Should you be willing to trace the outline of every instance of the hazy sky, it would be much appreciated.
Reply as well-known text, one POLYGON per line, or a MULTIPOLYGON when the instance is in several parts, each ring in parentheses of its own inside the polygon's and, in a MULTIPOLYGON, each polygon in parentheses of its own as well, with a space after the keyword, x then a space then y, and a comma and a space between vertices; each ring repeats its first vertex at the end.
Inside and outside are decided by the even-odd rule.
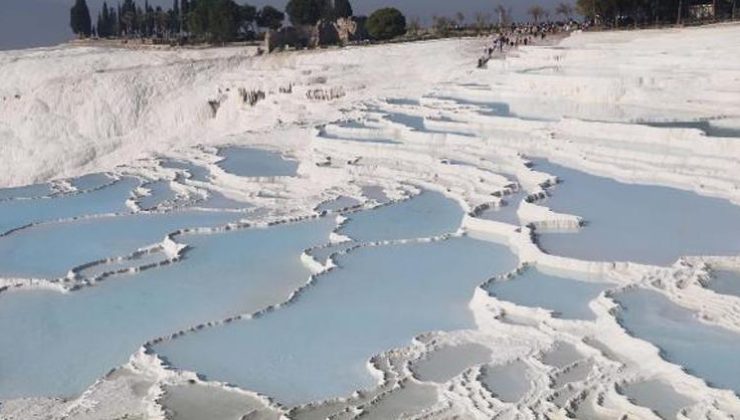
MULTIPOLYGON (((69 28, 69 9, 75 1, 72 0, 0 0, 3 11, 0 15, 0 49, 7 49, 51 45, 63 42, 71 38, 72 34, 69 28)), ((472 19, 473 15, 480 11, 492 13, 495 6, 500 3, 512 8, 515 18, 520 19, 525 17, 526 9, 531 5, 537 3, 551 10, 560 0, 376 0, 353 0, 352 4, 356 14, 368 14, 379 7, 392 6, 399 8, 409 17, 417 17, 426 22, 433 15, 453 15, 459 11, 464 13, 468 19, 472 19)), ((283 8, 287 0, 247 0, 248 3, 259 6, 270 4, 283 8)), ((94 21, 103 0, 87 0, 94 21)), ((173 0, 150 0, 151 5, 160 5, 170 8, 173 0)), ((143 4, 144 0, 137 0, 137 3, 143 4)), ((244 0, 235 0, 239 3, 244 3, 244 0)), ((109 1, 115 4, 116 0, 109 1)))

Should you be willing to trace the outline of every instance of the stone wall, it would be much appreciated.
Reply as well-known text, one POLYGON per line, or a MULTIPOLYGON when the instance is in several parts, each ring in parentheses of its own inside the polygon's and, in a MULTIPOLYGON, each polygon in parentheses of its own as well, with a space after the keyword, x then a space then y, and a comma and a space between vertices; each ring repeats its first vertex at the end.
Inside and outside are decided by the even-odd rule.
POLYGON ((283 28, 278 31, 268 31, 265 37, 265 49, 270 52, 288 47, 299 49, 309 47, 313 48, 331 45, 344 44, 360 41, 368 39, 368 35, 365 27, 365 18, 360 18, 353 17, 349 18, 341 18, 335 22, 323 20, 319 21, 316 26, 308 27, 289 27, 283 28))

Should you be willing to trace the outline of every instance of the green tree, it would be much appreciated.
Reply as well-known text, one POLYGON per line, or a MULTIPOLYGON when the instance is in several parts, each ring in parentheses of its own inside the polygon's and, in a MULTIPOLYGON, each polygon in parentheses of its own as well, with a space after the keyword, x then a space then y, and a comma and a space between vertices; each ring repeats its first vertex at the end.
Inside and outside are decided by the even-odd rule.
POLYGON ((241 26, 240 7, 232 0, 214 0, 209 15, 209 31, 215 41, 222 42, 226 42, 235 39, 239 28, 241 26))
POLYGON ((300 25, 315 25, 321 18, 326 16, 331 7, 328 0, 290 0, 286 6, 286 12, 292 24, 297 26, 300 25))
POLYGON ((262 8, 256 16, 256 22, 258 26, 262 28, 266 28, 274 30, 278 30, 282 25, 285 18, 285 14, 277 9, 271 6, 267 5, 262 8))
POLYGON ((122 34, 129 36, 135 34, 138 24, 138 17, 137 8, 133 0, 125 0, 121 6, 119 12, 120 30, 122 34))
POLYGON ((194 35, 205 38, 209 28, 209 8, 208 4, 212 2, 212 0, 202 0, 198 1, 191 1, 190 6, 190 10, 188 16, 188 27, 190 32, 194 35))
POLYGON ((376 11, 369 17, 366 25, 369 33, 374 39, 381 40, 387 40, 405 34, 406 30, 406 18, 397 8, 383 8, 376 11))
POLYGON ((189 31, 189 24, 188 20, 190 15, 191 10, 191 6, 189 0, 180 0, 180 29, 183 33, 189 31))
POLYGON ((335 17, 340 18, 347 18, 353 16, 353 10, 349 0, 334 0, 334 13, 335 17))
POLYGON ((241 7, 232 0, 199 0, 196 2, 191 0, 190 7, 191 9, 188 20, 190 31, 195 35, 205 40, 224 43, 236 39, 238 32, 244 21, 242 16, 243 8, 241 7))
POLYGON ((70 25, 73 33, 81 37, 89 37, 92 32, 92 25, 89 10, 85 0, 76 0, 74 5, 70 10, 70 25))
POLYGON ((112 8, 109 10, 107 3, 104 1, 101 11, 98 15, 97 24, 97 32, 99 37, 104 38, 114 36, 113 30, 114 26, 115 13, 112 8), (112 11, 113 17, 111 14, 112 11))

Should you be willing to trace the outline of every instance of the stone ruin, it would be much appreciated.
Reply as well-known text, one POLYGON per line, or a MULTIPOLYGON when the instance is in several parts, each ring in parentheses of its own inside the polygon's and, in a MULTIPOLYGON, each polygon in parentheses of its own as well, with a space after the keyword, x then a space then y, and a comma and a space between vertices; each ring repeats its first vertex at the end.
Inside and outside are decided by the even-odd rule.
POLYGON ((337 31, 341 43, 345 44, 367 40, 369 39, 369 35, 366 29, 366 17, 351 17, 349 18, 339 18, 334 24, 337 31))
POLYGON ((365 18, 353 17, 349 18, 341 18, 336 21, 321 20, 314 26, 288 27, 275 31, 268 31, 265 37, 265 49, 270 52, 291 47, 296 49, 311 48, 342 44, 343 45, 368 39, 368 35, 365 26, 365 18))

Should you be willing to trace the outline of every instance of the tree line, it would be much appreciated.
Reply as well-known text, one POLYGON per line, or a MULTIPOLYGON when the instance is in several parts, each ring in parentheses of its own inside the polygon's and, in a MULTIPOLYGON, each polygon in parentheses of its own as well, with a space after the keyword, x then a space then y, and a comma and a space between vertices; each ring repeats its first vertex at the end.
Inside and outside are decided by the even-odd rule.
MULTIPOLYGON (((249 4, 238 4, 232 0, 173 0, 172 8, 164 9, 159 6, 153 7, 145 0, 143 5, 134 0, 125 0, 114 7, 105 1, 94 23, 91 18, 90 12, 85 0, 76 0, 70 12, 70 26, 75 34, 82 37, 97 36, 103 38, 113 37, 118 38, 160 38, 191 37, 197 40, 223 42, 252 38, 261 29, 277 30, 281 28, 286 17, 286 13, 268 5, 260 9, 249 4)), ((348 17, 354 14, 349 0, 292 0, 287 4, 286 11, 292 25, 312 25, 321 19, 335 20, 340 17, 348 17)))
POLYGON ((283 12, 269 5, 259 9, 248 4, 240 5, 231 0, 173 0, 173 6, 166 10, 159 6, 153 7, 145 0, 143 6, 132 0, 125 0, 114 7, 104 3, 97 17, 96 24, 93 24, 85 0, 77 0, 71 11, 71 29, 79 36, 90 36, 95 35, 102 38, 115 37, 131 38, 135 37, 152 38, 168 38, 190 36, 203 40, 224 42, 237 39, 241 36, 245 38, 256 32, 258 28, 275 29, 280 28, 285 17, 283 12))
POLYGON ((714 0, 710 1, 702 0, 577 0, 576 7, 578 12, 588 19, 600 20, 602 23, 615 26, 660 24, 673 23, 680 23, 692 17, 690 11, 692 6, 707 6, 711 5, 714 11, 714 18, 719 19, 735 18, 735 13, 737 6, 737 0, 714 0))
MULTIPOLYGON (((295 26, 311 26, 322 20, 333 21, 354 16, 353 8, 349 0, 289 0, 284 12, 268 5, 260 9, 248 4, 238 4, 233 0, 173 0, 172 8, 152 7, 147 0, 141 5, 135 0, 124 0, 115 6, 104 3, 94 23, 85 0, 76 0, 70 12, 70 25, 74 33, 81 37, 97 36, 103 38, 137 38, 186 39, 196 42, 227 42, 242 39, 254 39, 260 29, 280 30, 287 15, 291 24, 295 26)), ((368 18, 360 17, 356 19, 366 21, 368 32, 373 38, 381 40, 403 35, 407 30, 405 16, 395 8, 383 8, 376 11, 368 18)))

